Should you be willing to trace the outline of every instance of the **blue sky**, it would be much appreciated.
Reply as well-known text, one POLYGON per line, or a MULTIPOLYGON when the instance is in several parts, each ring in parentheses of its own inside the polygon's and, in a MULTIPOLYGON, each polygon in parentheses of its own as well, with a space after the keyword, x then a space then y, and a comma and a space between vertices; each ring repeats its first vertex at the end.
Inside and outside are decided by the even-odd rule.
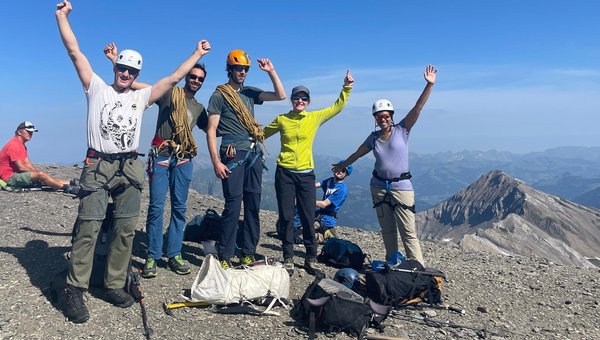
MULTIPOLYGON (((596 1, 316 1, 235 1, 211 2, 189 1, 74 1, 70 20, 81 47, 97 73, 109 83, 112 79, 111 67, 102 54, 102 46, 114 40, 119 47, 137 49, 145 58, 140 80, 151 83, 168 74, 193 51, 196 42, 203 38, 209 39, 214 49, 203 59, 208 69, 207 81, 196 97, 206 104, 216 85, 226 82, 224 67, 225 56, 231 49, 245 49, 253 58, 266 57, 271 59, 288 93, 295 85, 302 84, 311 88, 312 100, 309 110, 327 106, 337 98, 346 68, 350 69, 356 81, 348 106, 341 114, 320 128, 315 144, 315 153, 344 156, 354 151, 375 126, 369 108, 375 99, 386 98, 393 102, 398 116, 403 116, 414 104, 425 83, 422 76, 425 65, 431 63, 438 67, 438 82, 411 136, 410 147, 412 152, 427 153, 447 151, 496 149, 521 153, 559 146, 600 146, 597 129, 600 124, 600 26, 596 17, 600 6, 596 1)), ((76 74, 60 40, 54 16, 55 1, 20 1, 18 8, 3 12, 0 22, 3 50, 0 54, 0 114, 1 120, 0 143, 8 141, 20 120, 31 120, 41 130, 28 145, 33 162, 76 162, 82 160, 86 145, 86 101, 76 74)), ((278 114, 290 109, 289 100, 257 106, 257 120, 266 125, 278 114)), ((156 119, 156 108, 145 113, 141 145, 142 152, 149 145, 156 119)), ((268 76, 255 67, 251 71, 246 84, 271 89, 268 76)), ((267 146, 272 155, 278 151, 278 141, 275 137, 267 146)), ((202 153, 206 154, 204 134, 196 133, 202 153)))

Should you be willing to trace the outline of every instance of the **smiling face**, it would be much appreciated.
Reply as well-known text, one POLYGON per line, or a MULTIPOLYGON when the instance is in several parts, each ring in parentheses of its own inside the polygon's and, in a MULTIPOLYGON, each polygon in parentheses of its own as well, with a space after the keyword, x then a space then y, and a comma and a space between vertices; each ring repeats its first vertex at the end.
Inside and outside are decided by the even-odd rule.
POLYGON ((135 80, 138 76, 140 71, 137 69, 127 66, 119 64, 115 64, 114 69, 115 77, 114 82, 115 90, 122 92, 129 90, 129 89, 135 80))
POLYGON ((293 112, 298 113, 304 111, 309 104, 310 103, 310 99, 309 95, 305 92, 296 92, 290 99, 292 104, 293 112))
POLYGON ((195 67, 190 71, 186 77, 185 88, 188 91, 194 94, 201 88, 205 79, 205 72, 200 68, 195 67))
POLYGON ((383 130, 390 128, 393 124, 393 114, 389 111, 387 111, 383 110, 385 111, 380 111, 374 114, 374 117, 378 126, 383 130))

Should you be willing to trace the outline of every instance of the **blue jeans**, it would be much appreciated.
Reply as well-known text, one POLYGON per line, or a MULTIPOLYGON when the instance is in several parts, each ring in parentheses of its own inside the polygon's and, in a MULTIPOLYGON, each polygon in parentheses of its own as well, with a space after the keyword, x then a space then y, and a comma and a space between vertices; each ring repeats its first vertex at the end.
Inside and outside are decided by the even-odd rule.
POLYGON ((186 204, 193 171, 193 165, 191 160, 177 165, 178 161, 175 157, 170 159, 167 157, 157 156, 154 161, 153 172, 150 176, 150 199, 147 217, 146 227, 147 235, 147 246, 148 258, 152 258, 158 260, 162 258, 163 238, 163 215, 167 189, 170 189, 171 205, 171 214, 168 228, 167 229, 167 239, 166 256, 170 258, 180 254, 183 240, 183 233, 186 221, 186 204))

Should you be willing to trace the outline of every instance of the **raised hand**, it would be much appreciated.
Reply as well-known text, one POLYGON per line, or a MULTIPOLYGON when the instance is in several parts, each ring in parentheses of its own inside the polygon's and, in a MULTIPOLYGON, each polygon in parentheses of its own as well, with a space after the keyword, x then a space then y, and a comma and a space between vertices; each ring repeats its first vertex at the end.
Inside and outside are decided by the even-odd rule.
POLYGON ((72 5, 71 4, 68 0, 63 0, 65 1, 59 3, 56 5, 57 9, 56 12, 56 16, 63 15, 66 17, 70 13, 72 9, 72 5))
POLYGON ((103 51, 105 55, 109 60, 113 62, 113 64, 115 63, 118 56, 118 50, 116 45, 113 41, 112 43, 108 44, 104 47, 103 51))
POLYGON ((209 42, 210 41, 202 39, 204 40, 199 41, 197 45, 197 49, 200 53, 203 56, 210 52, 211 47, 209 42))
POLYGON ((260 69, 266 72, 269 72, 274 70, 274 67, 270 60, 271 59, 262 58, 258 58, 257 61, 260 69))
POLYGON ((344 80, 344 85, 352 87, 354 83, 354 80, 349 70, 347 70, 344 80))
POLYGON ((424 73, 424 77, 426 81, 430 84, 435 84, 436 78, 437 69, 432 65, 427 65, 426 69, 424 73))

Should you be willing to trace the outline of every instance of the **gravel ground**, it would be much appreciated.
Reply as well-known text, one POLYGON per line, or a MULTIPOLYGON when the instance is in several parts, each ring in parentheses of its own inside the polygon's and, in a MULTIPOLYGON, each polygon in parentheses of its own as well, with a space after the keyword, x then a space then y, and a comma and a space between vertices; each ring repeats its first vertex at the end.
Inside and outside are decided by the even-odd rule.
MULTIPOLYGON (((444 304, 464 308, 464 314, 444 309, 425 306, 397 311, 386 321, 383 335, 400 338, 419 339, 600 339, 600 270, 558 265, 539 258, 510 257, 462 251, 458 246, 423 242, 423 251, 428 265, 446 273, 449 281, 444 283, 444 304), (424 315, 439 322, 423 323, 424 315)), ((39 192, 17 193, 0 192, 0 264, 0 301, 0 339, 144 339, 139 305, 124 309, 112 306, 88 293, 86 297, 91 316, 87 323, 78 326, 66 321, 59 303, 53 303, 46 292, 54 275, 66 268, 65 253, 69 250, 71 228, 76 216, 78 201, 67 194, 55 192, 39 192)), ((180 301, 182 292, 190 288, 204 257, 201 246, 194 243, 184 243, 183 256, 192 265, 192 275, 179 276, 167 270, 165 261, 160 261, 158 277, 142 281, 153 339, 285 339, 306 337, 294 331, 294 322, 284 308, 275 308, 282 316, 216 315, 207 308, 185 308, 174 310, 174 317, 166 315, 161 307, 164 302, 180 301)), ((383 248, 380 234, 351 228, 340 228, 341 236, 355 242, 374 259, 383 258, 383 248)), ((269 235, 275 230, 276 213, 261 212, 262 234, 258 253, 279 259, 282 250, 278 241, 269 235)), ((145 233, 144 229, 148 190, 145 190, 133 251, 135 265, 141 268, 144 256, 145 233)), ((212 207, 221 212, 223 203, 213 198, 192 192, 189 199, 188 219, 212 207)), ((313 278, 298 267, 291 281, 291 299, 299 298, 313 278)), ((48 165, 41 167, 57 177, 73 178, 78 176, 80 168, 48 165)), ((298 245, 296 263, 302 265, 304 249, 298 245)), ((336 269, 326 268, 327 276, 332 277, 336 269)), ((350 339, 345 334, 335 338, 350 339)))

